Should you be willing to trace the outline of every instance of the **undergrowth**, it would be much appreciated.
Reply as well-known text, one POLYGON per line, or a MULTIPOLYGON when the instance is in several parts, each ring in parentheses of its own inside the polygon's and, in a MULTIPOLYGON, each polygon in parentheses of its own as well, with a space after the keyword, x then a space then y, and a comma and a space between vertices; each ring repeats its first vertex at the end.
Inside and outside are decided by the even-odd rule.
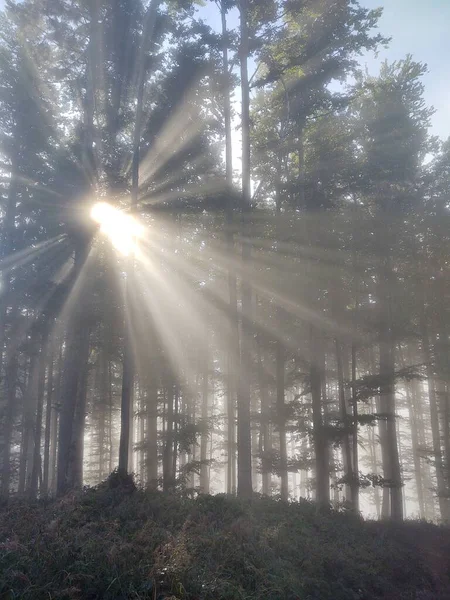
POLYGON ((377 599, 429 600, 450 598, 450 531, 422 522, 410 522, 400 525, 366 522, 354 514, 322 509, 310 502, 286 503, 263 497, 245 501, 224 496, 200 496, 196 499, 135 489, 134 485, 117 483, 117 478, 96 488, 70 494, 59 500, 32 503, 14 500, 0 510, 0 600, 69 600, 95 599, 116 600, 373 600, 377 599))

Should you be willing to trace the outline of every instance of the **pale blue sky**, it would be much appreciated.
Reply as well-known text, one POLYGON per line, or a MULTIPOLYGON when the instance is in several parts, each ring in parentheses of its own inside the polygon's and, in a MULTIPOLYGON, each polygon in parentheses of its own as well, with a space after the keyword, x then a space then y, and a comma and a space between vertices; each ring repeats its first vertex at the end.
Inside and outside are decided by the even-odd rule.
POLYGON ((425 86, 425 98, 428 105, 433 105, 437 111, 432 119, 433 133, 445 139, 450 136, 450 66, 449 62, 450 54, 450 0, 379 0, 362 0, 361 4, 369 8, 384 7, 383 15, 380 21, 379 28, 382 33, 393 38, 388 50, 382 50, 377 61, 372 58, 366 57, 362 61, 367 64, 371 72, 376 72, 377 62, 386 58, 390 61, 403 58, 407 53, 411 53, 415 60, 426 63, 430 71, 423 79, 425 86))
MULTIPOLYGON (((433 133, 443 138, 450 137, 450 109, 449 105, 450 93, 450 0, 361 0, 362 5, 372 9, 383 5, 384 13, 380 21, 379 28, 382 33, 393 38, 388 50, 382 50, 377 60, 370 56, 366 56, 361 59, 362 64, 367 64, 371 73, 376 73, 379 62, 386 58, 391 61, 403 58, 407 53, 411 53, 415 60, 427 63, 430 72, 424 77, 425 89, 425 97, 428 105, 433 105, 437 111, 432 120, 433 133)), ((216 27, 220 26, 219 14, 215 4, 208 1, 208 5, 201 10, 207 21, 216 27)), ((4 6, 4 0, 0 0, 0 7, 4 6)))
MULTIPOLYGON (((379 31, 384 35, 393 39, 387 50, 382 49, 377 59, 370 54, 361 58, 361 65, 367 65, 371 74, 376 74, 381 61, 385 59, 392 61, 404 58, 408 53, 412 54, 414 59, 427 64, 430 72, 423 79, 425 86, 425 98, 428 105, 434 106, 437 112, 432 119, 432 133, 445 139, 450 136, 450 109, 449 104, 450 92, 450 0, 360 0, 360 4, 369 8, 384 7, 383 15, 379 23, 379 31)), ((208 2, 207 6, 199 11, 211 25, 220 28, 220 18, 216 5, 212 2, 208 2)), ((234 15, 230 19, 230 26, 236 25, 236 19, 234 15)))

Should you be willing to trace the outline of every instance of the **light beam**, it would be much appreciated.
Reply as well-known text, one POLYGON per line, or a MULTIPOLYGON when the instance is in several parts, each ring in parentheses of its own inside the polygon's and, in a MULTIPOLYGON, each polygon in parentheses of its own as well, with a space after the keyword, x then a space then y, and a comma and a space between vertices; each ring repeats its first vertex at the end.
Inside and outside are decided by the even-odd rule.
POLYGON ((92 207, 91 214, 92 219, 100 225, 100 230, 108 237, 115 248, 122 254, 127 256, 136 251, 136 241, 143 235, 143 227, 138 223, 134 217, 117 209, 105 202, 99 202, 92 207))

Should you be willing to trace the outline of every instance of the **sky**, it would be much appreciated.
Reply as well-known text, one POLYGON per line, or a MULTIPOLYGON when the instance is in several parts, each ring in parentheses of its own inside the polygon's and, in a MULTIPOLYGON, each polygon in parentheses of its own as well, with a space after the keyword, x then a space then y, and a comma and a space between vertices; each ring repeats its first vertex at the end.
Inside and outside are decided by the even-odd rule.
MULTIPOLYGON (((386 59, 390 62, 404 58, 408 54, 412 54, 414 60, 428 64, 429 73, 422 79, 425 85, 425 99, 428 106, 434 106, 436 112, 432 119, 432 133, 444 139, 450 137, 450 67, 448 58, 450 57, 450 0, 360 0, 361 5, 371 9, 383 7, 383 14, 379 22, 379 30, 385 37, 393 37, 387 50, 381 49, 377 58, 368 54, 361 57, 361 66, 367 66, 371 74, 377 74, 380 63, 386 59)), ((199 11, 204 19, 213 27, 220 29, 220 19, 219 12, 214 2, 207 2, 206 6, 199 11)), ((230 19, 230 26, 237 26, 236 19, 233 15, 230 19)))
POLYGON ((379 22, 379 30, 384 35, 393 37, 388 50, 382 50, 377 60, 368 56, 362 58, 362 63, 367 65, 371 73, 376 73, 378 64, 385 59, 392 61, 404 58, 406 54, 410 53, 416 61, 428 64, 429 73, 422 79, 425 85, 425 98, 427 105, 434 106, 436 112, 432 119, 432 133, 446 140, 450 135, 450 67, 449 63, 450 49, 450 0, 386 0, 382 2, 378 0, 362 0, 361 5, 371 8, 383 6, 383 15, 379 22))
MULTIPOLYGON (((402 59, 409 53, 413 55, 413 59, 428 64, 429 72, 424 78, 426 103, 435 107, 436 112, 432 119, 432 132, 444 139, 450 136, 450 68, 449 64, 450 50, 450 0, 360 0, 361 5, 370 8, 384 7, 384 12, 379 24, 379 30, 384 35, 393 37, 388 50, 381 50, 377 59, 368 55, 361 58, 361 65, 367 65, 371 74, 376 74, 379 63, 386 58, 390 61, 402 59)), ((207 4, 200 12, 207 22, 216 28, 220 28, 220 17, 215 3, 207 0, 207 4)), ((0 0, 0 9, 4 4, 4 0, 0 0)))

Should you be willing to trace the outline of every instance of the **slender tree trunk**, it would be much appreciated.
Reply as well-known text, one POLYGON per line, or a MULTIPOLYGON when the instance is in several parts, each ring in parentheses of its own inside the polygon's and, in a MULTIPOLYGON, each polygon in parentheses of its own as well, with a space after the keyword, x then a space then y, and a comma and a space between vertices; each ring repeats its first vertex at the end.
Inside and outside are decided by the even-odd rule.
POLYGON ((89 357, 90 331, 85 328, 81 349, 82 353, 77 394, 77 404, 75 413, 73 451, 74 459, 71 465, 72 471, 71 477, 72 487, 80 489, 83 485, 83 471, 85 426, 89 369, 88 363, 89 357))
POLYGON ((172 479, 174 483, 176 482, 177 472, 178 448, 177 438, 178 430, 179 411, 180 393, 180 386, 176 384, 174 392, 174 404, 173 427, 173 437, 172 460, 172 479))
POLYGON ((408 382, 406 385, 406 399, 408 407, 411 435, 411 440, 413 456, 414 470, 417 497, 419 508, 419 515, 421 519, 425 519, 425 507, 423 490, 424 486, 423 484, 421 463, 419 451, 418 433, 416 407, 416 403, 415 392, 412 384, 408 382))
MULTIPOLYGON (((277 424, 279 436, 280 466, 280 494, 282 500, 288 500, 288 484, 287 455, 286 432, 285 397, 285 350, 284 343, 282 338, 285 314, 281 306, 277 306, 276 311, 276 317, 278 328, 278 338, 276 341, 276 398, 277 424)), ((276 212, 277 218, 276 233, 278 248, 281 244, 282 240, 281 207, 281 184, 282 164, 283 160, 282 156, 277 156, 276 198, 276 212)))
POLYGON ((258 371, 259 387, 261 402, 261 445, 260 449, 261 459, 262 483, 262 493, 269 496, 271 492, 271 460, 272 452, 269 429, 270 425, 270 400, 268 387, 268 383, 263 360, 261 336, 259 334, 257 340, 258 364, 258 371))
MULTIPOLYGON (((381 456, 381 463, 382 473, 385 478, 389 469, 389 458, 387 453, 385 450, 387 447, 387 436, 386 419, 382 416, 378 420, 378 439, 381 456)), ((390 513, 390 491, 388 485, 383 485, 381 513, 381 518, 384 520, 389 519, 390 513)), ((376 359, 375 359, 373 347, 369 348, 370 366, 370 372, 374 374, 376 373, 376 359)), ((385 408, 382 404, 380 394, 375 397, 376 411, 379 415, 384 415, 385 408)))
POLYGON ((385 469, 384 476, 389 482, 390 498, 390 517, 394 520, 403 520, 402 486, 397 434, 395 404, 395 384, 394 380, 395 374, 394 354, 393 343, 391 337, 391 327, 388 325, 383 328, 380 345, 380 377, 382 381, 380 399, 382 411, 385 417, 385 445, 381 447, 384 454, 383 465, 385 469))
MULTIPOLYGON (((8 352, 7 342, 5 348, 6 332, 6 324, 8 303, 13 304, 11 297, 11 283, 9 273, 2 277, 2 295, 0 299, 0 353, 5 381, 6 404, 2 423, 3 435, 3 445, 0 496, 6 498, 9 494, 11 475, 11 447, 16 399, 17 375, 18 367, 16 349, 11 347, 8 352)), ((11 167, 11 177, 5 213, 3 223, 1 256, 5 257, 13 253, 14 249, 15 225, 17 202, 18 182, 17 175, 18 159, 13 159, 11 167)), ((17 313, 17 307, 13 307, 10 316, 11 320, 15 320, 17 313)))
POLYGON ((24 401, 22 423, 22 431, 21 452, 19 468, 19 473, 18 492, 20 496, 25 493, 32 469, 33 447, 33 433, 36 397, 36 393, 38 382, 38 360, 36 344, 36 339, 31 344, 31 354, 28 379, 24 401))
POLYGON ((113 382, 112 375, 112 364, 110 359, 108 362, 108 398, 109 418, 108 429, 109 451, 109 467, 108 469, 111 474, 113 467, 114 448, 113 441, 113 390, 112 386, 113 382))
POLYGON ((41 448, 42 426, 43 410, 45 387, 45 373, 46 373, 49 327, 49 322, 43 323, 44 331, 41 340, 41 346, 39 356, 38 376, 37 397, 37 407, 34 431, 34 442, 33 465, 32 469, 29 493, 32 498, 37 497, 38 489, 38 478, 42 468, 41 457, 41 448))
MULTIPOLYGON (((242 306, 242 319, 241 358, 238 397, 238 494, 243 497, 250 497, 252 493, 251 423, 250 416, 251 376, 252 369, 251 352, 251 313, 252 293, 249 278, 244 275, 245 279, 241 280, 242 306)), ((242 215, 242 269, 245 274, 249 265, 251 257, 251 246, 248 237, 248 219, 251 207, 250 150, 250 93, 248 73, 249 40, 248 23, 248 0, 242 0, 239 7, 240 13, 240 61, 242 104, 242 194, 243 198, 242 215)))
POLYGON ((356 373, 357 361, 356 346, 355 342, 352 342, 351 351, 351 368, 352 390, 352 402, 353 422, 352 445, 353 477, 355 481, 355 485, 353 491, 353 505, 355 510, 359 510, 359 467, 358 444, 358 431, 359 427, 358 420, 358 404, 356 386, 355 384, 356 380, 356 373))
POLYGON ((207 459, 208 437, 208 420, 209 370, 208 349, 206 346, 203 352, 203 364, 201 396, 201 415, 202 429, 200 443, 200 459, 201 463, 200 472, 200 488, 201 492, 206 494, 209 493, 209 483, 207 459))
POLYGON ((54 348, 52 343, 48 362, 47 385, 46 407, 45 416, 45 428, 44 447, 43 470, 43 481, 41 494, 47 496, 49 492, 50 453, 51 433, 52 413, 54 412, 54 408, 52 404, 53 400, 53 389, 54 381, 53 377, 54 361, 54 348))
POLYGON ((226 18, 226 4, 221 2, 222 45, 223 93, 223 105, 225 132, 225 164, 228 199, 227 204, 227 245, 230 261, 228 272, 228 279, 230 314, 230 339, 227 351, 227 473, 227 494, 235 494, 236 490, 235 465, 236 441, 236 420, 237 362, 239 354, 239 342, 236 275, 233 265, 234 250, 233 219, 234 206, 233 179, 232 154, 231 119, 230 82, 228 55, 228 37, 226 18))
POLYGON ((141 387, 141 381, 139 387, 140 404, 138 421, 139 427, 139 437, 138 442, 140 447, 139 454, 139 459, 138 463, 139 467, 139 475, 140 481, 143 485, 145 479, 146 470, 145 465, 147 452, 145 446, 147 435, 146 427, 147 425, 147 408, 148 398, 146 393, 141 387))
POLYGON ((324 427, 322 409, 322 384, 324 375, 323 370, 323 350, 321 340, 318 339, 319 334, 311 324, 310 329, 311 363, 310 368, 310 381, 312 402, 313 422, 313 434, 315 457, 316 487, 316 501, 320 504, 328 504, 330 499, 328 452, 328 446, 324 427))
POLYGON ((147 413, 147 454, 146 458, 147 464, 147 486, 153 488, 157 488, 158 472, 158 460, 157 431, 158 399, 158 389, 155 370, 150 366, 148 386, 147 413))
POLYGON ((2 462, 2 480, 0 492, 0 497, 7 497, 9 494, 11 474, 11 446, 16 399, 16 395, 18 364, 17 357, 15 351, 11 356, 7 356, 8 352, 6 350, 5 371, 6 405, 4 420, 3 445, 4 443, 2 462))
POLYGON ((343 448, 343 455, 344 475, 346 482, 345 491, 346 489, 346 498, 354 508, 356 495, 355 490, 356 484, 353 472, 350 439, 348 431, 349 423, 347 403, 345 392, 342 350, 340 342, 336 339, 336 353, 338 380, 339 402, 340 418, 346 431, 344 433, 342 446, 343 448))
POLYGON ((285 351, 283 342, 278 339, 276 346, 276 379, 277 401, 277 415, 280 450, 280 458, 281 500, 288 500, 288 481, 287 458, 286 428, 285 405, 285 351))
MULTIPOLYGON (((376 444, 376 438, 375 431, 374 427, 370 427, 368 436, 369 438, 369 448, 370 464, 371 472, 377 477, 379 473, 378 462, 376 444)), ((377 519, 381 519, 381 506, 380 491, 378 486, 374 486, 374 500, 377 518, 377 519)), ((372 405, 372 412, 375 412, 375 409, 372 405)))
POLYGON ((442 521, 450 521, 450 508, 446 485, 441 443, 441 436, 439 422, 438 403, 435 391, 434 379, 434 373, 431 355, 427 322, 425 310, 425 298, 423 298, 421 317, 422 351, 426 367, 431 423, 432 441, 436 475, 438 500, 442 521))
POLYGON ((305 166, 305 160, 304 137, 304 125, 302 124, 299 129, 298 142, 298 155, 299 165, 298 188, 298 204, 301 208, 305 208, 305 175, 306 171, 305 166))
MULTIPOLYGON (((81 300, 76 307, 70 323, 66 341, 65 364, 63 379, 59 424, 57 470, 57 495, 62 495, 74 486, 74 481, 70 479, 73 472, 74 450, 74 424, 77 402, 79 394, 80 375, 83 371, 83 364, 85 360, 86 317, 84 310, 84 304, 81 300)), ((81 248, 76 251, 74 272, 75 280, 79 277, 87 254, 87 248, 81 248)))
MULTIPOLYGON (((293 472, 292 473, 292 496, 294 500, 298 500, 297 472, 295 471, 293 472)), ((291 434, 290 439, 290 449, 291 457, 295 459, 296 453, 296 449, 294 437, 291 434)))
POLYGON ((164 491, 168 491, 173 482, 172 472, 173 456, 173 412, 174 406, 175 384, 171 381, 171 377, 169 377, 170 381, 167 386, 166 391, 167 404, 166 405, 167 409, 166 416, 166 433, 164 445, 163 460, 163 487, 164 491))
POLYGON ((105 464, 106 454, 105 440, 106 428, 106 411, 108 403, 108 387, 109 379, 108 375, 109 371, 109 364, 106 347, 106 331, 103 340, 103 345, 100 356, 100 404, 99 408, 100 412, 100 416, 98 426, 99 464, 99 480, 102 481, 106 474, 105 464))
POLYGON ((50 492, 54 496, 57 491, 57 464, 58 442, 58 436, 59 414, 62 396, 61 392, 62 388, 63 364, 63 344, 61 341, 59 347, 59 352, 56 369, 56 379, 54 396, 56 404, 53 409, 51 416, 50 435, 50 459, 49 470, 50 492))
MULTIPOLYGON (((130 431, 132 426, 133 394, 135 368, 132 343, 132 338, 134 330, 134 311, 132 305, 132 293, 135 288, 133 281, 134 277, 134 252, 132 251, 128 261, 125 297, 125 320, 126 324, 125 331, 123 365, 121 405, 121 421, 119 451, 119 472, 128 473, 130 458, 130 431)), ((146 78, 147 52, 150 44, 160 0, 151 0, 145 16, 143 36, 138 61, 138 68, 136 106, 136 114, 134 126, 133 141, 131 196, 131 213, 135 214, 137 210, 139 187, 139 176, 141 129, 143 113, 143 102, 146 78)))

